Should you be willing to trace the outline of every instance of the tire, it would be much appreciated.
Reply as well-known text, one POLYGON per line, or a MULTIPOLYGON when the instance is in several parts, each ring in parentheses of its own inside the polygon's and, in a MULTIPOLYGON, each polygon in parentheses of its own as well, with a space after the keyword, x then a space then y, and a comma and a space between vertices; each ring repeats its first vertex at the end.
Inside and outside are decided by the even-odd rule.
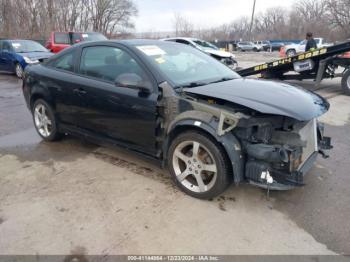
POLYGON ((350 96, 350 69, 348 69, 343 75, 341 83, 342 87, 343 90, 345 94, 350 96))
POLYGON ((193 197, 201 199, 210 199, 222 194, 230 184, 233 176, 231 171, 230 162, 224 150, 214 139, 203 133, 198 131, 188 131, 179 135, 172 141, 168 151, 168 167, 172 177, 179 188, 187 194, 193 197), (197 153, 192 152, 197 151, 197 153))
POLYGON ((15 73, 18 78, 22 79, 23 77, 23 70, 24 72, 22 65, 21 67, 20 63, 16 63, 15 66, 15 73))
POLYGON ((287 57, 295 56, 296 55, 296 51, 293 49, 289 49, 291 50, 287 50, 286 53, 287 57))
POLYGON ((255 52, 258 52, 258 49, 257 48, 253 48, 254 53, 255 52))
POLYGON ((62 135, 58 131, 58 122, 55 116, 55 114, 52 108, 47 102, 42 99, 37 99, 34 103, 32 109, 32 113, 34 125, 37 132, 42 139, 46 141, 55 141, 59 139, 62 135))

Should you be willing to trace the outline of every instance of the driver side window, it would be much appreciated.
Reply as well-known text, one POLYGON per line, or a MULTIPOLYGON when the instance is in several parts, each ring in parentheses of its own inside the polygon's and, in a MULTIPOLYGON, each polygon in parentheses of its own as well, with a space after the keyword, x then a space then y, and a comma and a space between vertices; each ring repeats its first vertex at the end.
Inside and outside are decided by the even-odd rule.
POLYGON ((113 47, 107 46, 95 46, 93 47, 87 47, 83 49, 81 58, 80 67, 80 74, 102 80, 114 82, 117 78, 123 75, 128 74, 135 74, 139 76, 144 82, 147 78, 143 70, 135 60, 126 52, 121 49, 113 47))
POLYGON ((5 41, 3 44, 2 49, 11 52, 9 51, 13 51, 12 50, 11 46, 9 42, 5 41))

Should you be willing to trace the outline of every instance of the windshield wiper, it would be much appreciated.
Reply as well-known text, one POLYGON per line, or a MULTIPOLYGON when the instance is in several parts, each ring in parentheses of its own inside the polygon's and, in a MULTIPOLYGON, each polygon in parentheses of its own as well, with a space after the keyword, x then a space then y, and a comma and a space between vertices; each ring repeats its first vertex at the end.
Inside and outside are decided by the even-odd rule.
POLYGON ((205 82, 189 82, 191 83, 180 85, 175 87, 175 89, 184 88, 191 88, 201 86, 207 85, 209 83, 205 82))
POLYGON ((217 83, 222 82, 229 81, 234 79, 236 78, 228 77, 224 77, 222 78, 221 78, 217 80, 210 82, 209 84, 217 83))

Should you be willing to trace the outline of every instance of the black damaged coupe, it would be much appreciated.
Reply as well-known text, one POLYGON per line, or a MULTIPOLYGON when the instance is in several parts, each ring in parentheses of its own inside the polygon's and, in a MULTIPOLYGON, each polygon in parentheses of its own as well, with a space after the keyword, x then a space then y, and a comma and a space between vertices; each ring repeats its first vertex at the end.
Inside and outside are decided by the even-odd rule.
POLYGON ((219 195, 231 184, 248 183, 273 190, 285 190, 304 185, 303 178, 312 166, 319 152, 325 157, 324 149, 331 149, 330 138, 323 136, 323 126, 316 120, 330 108, 328 102, 319 95, 285 83, 259 80, 244 79, 220 62, 200 51, 181 44, 149 40, 129 40, 125 41, 107 41, 82 43, 65 50, 41 64, 31 66, 26 69, 23 84, 23 92, 29 109, 32 113, 35 127, 39 135, 46 141, 58 140, 64 134, 76 135, 101 144, 117 145, 154 158, 168 168, 177 185, 186 193, 197 198, 207 199, 219 195))

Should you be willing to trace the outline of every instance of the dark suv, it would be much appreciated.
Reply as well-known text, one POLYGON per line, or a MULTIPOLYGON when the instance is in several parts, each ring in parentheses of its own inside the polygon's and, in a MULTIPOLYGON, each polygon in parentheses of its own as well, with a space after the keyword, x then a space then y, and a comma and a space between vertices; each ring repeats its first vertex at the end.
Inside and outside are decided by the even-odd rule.
POLYGON ((200 198, 211 198, 221 193, 233 182, 237 184, 247 182, 263 188, 276 189, 288 189, 303 185, 303 177, 311 167, 319 152, 330 148, 330 139, 323 136, 323 127, 317 123, 317 118, 328 110, 329 106, 326 100, 318 95, 284 83, 245 79, 215 59, 194 48, 171 42, 144 40, 108 41, 82 43, 65 50, 42 64, 26 68, 23 90, 28 107, 32 113, 35 127, 41 137, 48 141, 56 140, 66 133, 75 135, 103 144, 118 145, 156 159, 168 168, 177 185, 188 194, 200 198))

